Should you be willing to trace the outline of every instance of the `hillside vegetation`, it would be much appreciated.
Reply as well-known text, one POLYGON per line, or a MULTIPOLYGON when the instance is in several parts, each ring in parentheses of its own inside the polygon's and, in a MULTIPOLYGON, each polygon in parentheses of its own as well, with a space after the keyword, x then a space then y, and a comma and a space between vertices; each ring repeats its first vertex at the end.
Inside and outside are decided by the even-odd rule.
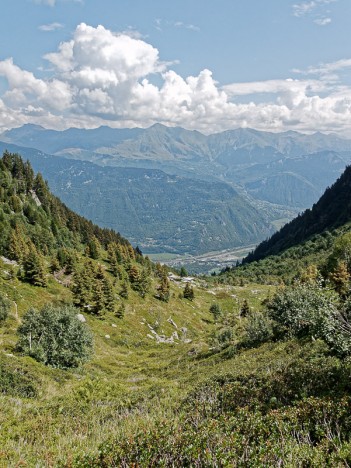
POLYGON ((264 241, 250 254, 245 258, 244 263, 248 263, 272 255, 278 254, 288 248, 306 241, 314 235, 321 234, 344 225, 350 221, 351 207, 350 195, 351 181, 351 168, 349 165, 338 180, 330 187, 328 187, 322 197, 309 209, 284 226, 268 240, 264 241))
POLYGON ((298 281, 284 286, 254 283, 255 274, 237 282, 224 275, 208 278, 188 278, 184 269, 178 274, 151 262, 116 233, 98 227, 70 211, 51 194, 45 182, 17 155, 6 153, 0 162, 1 190, 1 228, 8 239, 1 244, 0 281, 0 466, 128 467, 134 466, 347 466, 351 463, 350 374, 351 333, 350 270, 351 235, 346 229, 326 238, 324 270, 310 264, 298 281))

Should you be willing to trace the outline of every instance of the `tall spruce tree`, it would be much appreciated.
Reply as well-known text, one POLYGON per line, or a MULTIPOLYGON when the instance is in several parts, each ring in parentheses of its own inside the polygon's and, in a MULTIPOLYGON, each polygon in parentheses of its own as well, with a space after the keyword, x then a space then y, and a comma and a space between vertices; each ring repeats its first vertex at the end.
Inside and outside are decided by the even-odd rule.
POLYGON ((25 258, 23 263, 24 277, 25 280, 36 286, 45 287, 47 286, 47 282, 45 274, 44 262, 41 256, 37 251, 34 245, 31 245, 29 251, 29 252, 25 258))

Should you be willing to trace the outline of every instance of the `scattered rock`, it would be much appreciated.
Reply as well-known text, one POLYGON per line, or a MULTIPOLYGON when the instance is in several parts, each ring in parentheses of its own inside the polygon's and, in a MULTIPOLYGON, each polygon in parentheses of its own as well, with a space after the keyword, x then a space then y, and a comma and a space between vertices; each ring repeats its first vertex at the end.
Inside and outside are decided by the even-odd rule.
POLYGON ((30 190, 30 193, 37 206, 40 207, 41 205, 41 203, 35 191, 34 190, 30 190))
POLYGON ((150 334, 147 334, 147 337, 154 340, 154 336, 150 334))
POLYGON ((116 324, 112 324, 110 325, 114 328, 117 328, 117 325, 116 324))
POLYGON ((5 257, 1 256, 0 258, 3 262, 5 264, 9 265, 18 266, 18 263, 15 261, 13 261, 5 257))
POLYGON ((170 318, 166 321, 168 322, 177 329, 178 329, 178 327, 171 317, 168 317, 170 318))
POLYGON ((86 319, 83 314, 77 314, 77 318, 80 322, 85 323, 86 321, 86 319))
POLYGON ((106 334, 108 335, 105 335, 106 340, 107 339, 110 339, 110 335, 106 334))

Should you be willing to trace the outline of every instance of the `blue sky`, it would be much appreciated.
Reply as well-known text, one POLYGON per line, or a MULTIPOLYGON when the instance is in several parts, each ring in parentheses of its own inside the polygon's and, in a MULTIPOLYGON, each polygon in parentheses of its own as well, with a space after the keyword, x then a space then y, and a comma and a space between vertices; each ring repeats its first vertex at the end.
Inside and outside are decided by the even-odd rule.
POLYGON ((351 16, 351 0, 241 0, 195 0, 2 0, 2 13, 0 23, 0 130, 34 122, 49 128, 113 126, 118 127, 145 127, 157 122, 172 126, 177 125, 210 133, 238 127, 248 127, 272 131, 296 130, 305 132, 322 131, 351 136, 351 38, 349 32, 351 16))

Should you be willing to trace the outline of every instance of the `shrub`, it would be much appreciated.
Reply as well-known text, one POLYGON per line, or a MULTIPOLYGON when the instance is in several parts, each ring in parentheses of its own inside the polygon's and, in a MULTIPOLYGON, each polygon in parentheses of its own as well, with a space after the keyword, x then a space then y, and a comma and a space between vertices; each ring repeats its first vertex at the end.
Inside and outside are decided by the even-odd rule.
POLYGON ((7 317, 10 311, 10 301, 7 300, 7 299, 0 295, 0 323, 6 320, 7 317))
POLYGON ((0 362, 0 394, 30 398, 37 396, 38 392, 35 383, 35 377, 30 374, 27 370, 16 365, 17 364, 10 366, 4 362, 0 362))
POLYGON ((250 346, 255 346, 271 339, 273 335, 272 321, 267 317, 267 315, 260 312, 255 312, 257 313, 250 312, 245 327, 245 333, 244 344, 250 346))
POLYGON ((211 305, 209 310, 210 312, 213 316, 215 321, 217 321, 220 317, 222 313, 222 312, 218 303, 215 303, 211 305))
POLYGON ((47 305, 39 312, 34 309, 30 309, 23 318, 23 322, 18 330, 19 340, 17 344, 17 349, 22 352, 31 356, 38 361, 51 366, 61 368, 77 367, 88 359, 92 353, 93 342, 91 333, 85 324, 78 320, 75 309, 69 306, 55 307, 51 305, 47 305))
POLYGON ((324 290, 316 285, 302 284, 280 290, 273 298, 267 306, 269 317, 276 321, 280 327, 280 331, 289 335, 298 337, 307 336, 313 336, 325 339, 326 325, 337 312, 337 296, 333 292, 324 290))
POLYGON ((217 351, 218 351, 227 347, 233 342, 234 338, 234 332, 232 328, 230 327, 226 327, 215 331, 210 340, 211 348, 217 351))

